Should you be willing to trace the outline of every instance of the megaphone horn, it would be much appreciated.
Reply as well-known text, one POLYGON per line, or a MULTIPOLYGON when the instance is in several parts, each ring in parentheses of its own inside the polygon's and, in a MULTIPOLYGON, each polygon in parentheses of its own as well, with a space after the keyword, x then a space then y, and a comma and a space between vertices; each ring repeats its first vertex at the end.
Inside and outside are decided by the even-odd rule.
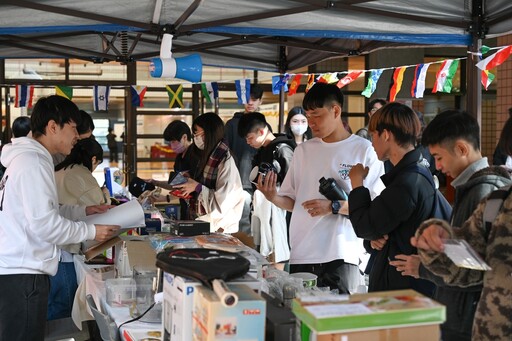
POLYGON ((178 78, 194 82, 200 82, 202 77, 202 63, 200 55, 196 54, 191 55, 179 58, 173 58, 170 50, 172 45, 172 34, 164 34, 161 47, 160 58, 155 58, 151 60, 149 69, 151 77, 160 78, 178 78))

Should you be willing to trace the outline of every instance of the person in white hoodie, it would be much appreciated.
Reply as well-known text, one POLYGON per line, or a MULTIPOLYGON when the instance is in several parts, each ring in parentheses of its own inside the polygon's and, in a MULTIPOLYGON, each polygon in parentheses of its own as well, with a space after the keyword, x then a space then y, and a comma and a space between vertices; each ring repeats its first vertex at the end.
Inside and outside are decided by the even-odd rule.
POLYGON ((78 137, 76 126, 81 121, 77 106, 65 97, 50 96, 39 99, 34 107, 31 118, 32 137, 18 137, 2 149, 1 162, 8 168, 0 184, 0 291, 2 295, 0 302, 0 340, 44 340, 49 288, 49 276, 56 273, 60 254, 58 246, 90 240, 104 241, 112 238, 119 229, 118 225, 89 225, 79 220, 87 215, 105 212, 110 206, 77 206, 59 205, 54 173, 52 155, 58 153, 69 154, 78 137))

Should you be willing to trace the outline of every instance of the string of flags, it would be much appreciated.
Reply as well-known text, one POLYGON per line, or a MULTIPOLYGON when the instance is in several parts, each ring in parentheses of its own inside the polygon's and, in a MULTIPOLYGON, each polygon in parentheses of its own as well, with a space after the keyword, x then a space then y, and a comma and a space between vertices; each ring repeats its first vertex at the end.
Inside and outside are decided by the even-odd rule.
MULTIPOLYGON (((365 73, 370 72, 367 84, 361 94, 369 99, 375 91, 382 74, 386 70, 393 70, 393 75, 389 89, 389 100, 394 101, 402 87, 405 70, 414 67, 414 75, 409 94, 414 98, 423 98, 425 90, 426 73, 431 65, 441 63, 441 66, 437 73, 432 93, 442 92, 450 93, 453 87, 453 79, 459 66, 459 61, 468 58, 464 58, 448 59, 435 62, 367 70, 357 70, 316 74, 288 74, 272 76, 272 94, 278 94, 282 90, 290 96, 296 94, 303 76, 307 76, 306 93, 316 82, 335 83, 340 89, 351 83, 365 73)), ((493 48, 482 46, 480 51, 472 54, 477 55, 480 60, 475 66, 481 70, 481 82, 486 91, 496 76, 489 71, 505 62, 512 53, 512 45, 506 46, 493 48), (498 51, 484 58, 483 56, 494 50, 498 51)), ((16 85, 15 107, 31 107, 34 90, 34 85, 16 85)), ((94 95, 93 102, 95 111, 107 111, 111 86, 94 86, 94 95)), ((183 84, 165 86, 169 100, 169 108, 184 108, 183 97, 183 84)), ((247 104, 250 100, 251 79, 245 79, 235 80, 236 93, 239 104, 247 104)), ((208 104, 214 103, 219 97, 219 82, 206 82, 201 84, 201 92, 208 104)), ((136 107, 143 107, 143 101, 147 90, 146 86, 130 85, 132 105, 136 107)), ((69 86, 55 86, 55 94, 72 100, 73 96, 73 88, 69 86)))

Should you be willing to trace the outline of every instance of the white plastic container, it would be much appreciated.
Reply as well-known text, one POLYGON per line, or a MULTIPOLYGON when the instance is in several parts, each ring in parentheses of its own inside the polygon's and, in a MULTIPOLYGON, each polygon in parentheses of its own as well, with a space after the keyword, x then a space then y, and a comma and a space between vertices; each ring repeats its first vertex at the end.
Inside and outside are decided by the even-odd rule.
POLYGON ((106 294, 107 304, 114 307, 124 306, 128 306, 132 305, 136 297, 136 284, 134 279, 130 278, 117 278, 115 279, 107 279, 106 284, 106 294))

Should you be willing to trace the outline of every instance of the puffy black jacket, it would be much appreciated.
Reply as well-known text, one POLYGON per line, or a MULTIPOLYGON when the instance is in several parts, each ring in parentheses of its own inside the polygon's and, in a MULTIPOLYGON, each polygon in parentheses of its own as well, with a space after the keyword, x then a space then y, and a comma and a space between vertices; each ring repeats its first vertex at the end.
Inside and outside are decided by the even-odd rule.
POLYGON ((413 150, 405 155, 400 162, 381 178, 386 187, 372 202, 369 190, 364 187, 359 187, 352 190, 349 196, 349 216, 357 236, 369 240, 379 239, 386 234, 390 237, 383 248, 374 255, 374 263, 370 273, 369 291, 378 291, 408 289, 414 289, 431 297, 436 286, 429 281, 401 275, 389 262, 398 254, 417 254, 416 250, 410 243, 410 239, 415 233, 419 225, 433 214, 433 207, 435 196, 434 188, 424 176, 411 170, 410 166, 422 160, 421 151, 413 150))

